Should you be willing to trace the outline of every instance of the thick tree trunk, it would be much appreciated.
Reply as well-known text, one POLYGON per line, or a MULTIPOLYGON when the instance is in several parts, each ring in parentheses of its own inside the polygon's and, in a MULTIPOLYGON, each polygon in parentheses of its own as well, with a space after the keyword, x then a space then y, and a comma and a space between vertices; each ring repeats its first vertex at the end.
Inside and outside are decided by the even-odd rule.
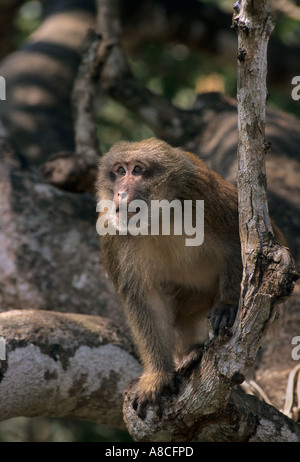
POLYGON ((125 430, 125 426, 122 417, 122 405, 124 388, 129 381, 139 376, 142 368, 134 355, 131 341, 125 327, 106 318, 95 316, 42 311, 15 310, 0 314, 0 339, 5 340, 1 350, 5 357, 1 356, 0 381, 0 421, 19 416, 28 416, 69 417, 97 422, 125 430))

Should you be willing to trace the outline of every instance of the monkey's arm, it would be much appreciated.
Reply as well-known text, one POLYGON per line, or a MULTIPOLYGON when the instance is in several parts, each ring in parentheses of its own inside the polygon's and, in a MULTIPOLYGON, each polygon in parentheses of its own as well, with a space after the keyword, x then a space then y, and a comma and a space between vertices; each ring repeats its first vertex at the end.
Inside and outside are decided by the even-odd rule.
POLYGON ((151 271, 145 272, 145 252, 139 252, 136 241, 129 236, 114 236, 106 235, 101 237, 100 242, 103 263, 114 285, 117 292, 123 301, 127 317, 135 343, 138 349, 144 368, 143 374, 135 385, 135 397, 133 404, 139 416, 143 415, 147 403, 156 403, 164 387, 171 385, 174 374, 174 362, 173 358, 174 346, 173 314, 169 302, 164 296, 159 288, 159 285, 151 275, 151 271), (141 260, 137 257, 140 253, 144 256, 141 260))
POLYGON ((141 292, 127 294, 126 301, 126 310, 130 326, 144 366, 144 372, 138 381, 135 386, 135 398, 133 401, 133 405, 140 417, 143 417, 145 409, 148 403, 158 404, 160 395, 164 388, 168 386, 172 386, 172 381, 174 377, 174 369, 173 356, 174 342, 172 324, 172 314, 168 305, 164 300, 159 291, 152 289, 141 292))

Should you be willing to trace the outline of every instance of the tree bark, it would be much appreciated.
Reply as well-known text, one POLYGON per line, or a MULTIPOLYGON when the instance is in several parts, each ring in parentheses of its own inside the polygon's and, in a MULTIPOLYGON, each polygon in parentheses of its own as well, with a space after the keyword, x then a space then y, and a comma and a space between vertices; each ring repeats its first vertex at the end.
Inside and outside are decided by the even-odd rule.
POLYGON ((107 318, 95 316, 42 311, 15 310, 0 314, 0 337, 5 343, 5 359, 1 355, 0 382, 0 421, 19 416, 28 416, 69 417, 97 422, 125 430, 122 414, 123 391, 128 382, 141 374, 141 367, 135 356, 131 340, 124 326, 116 324, 107 318))
MULTIPOLYGON (((299 277, 288 249, 275 243, 274 236, 268 209, 266 179, 265 157, 270 148, 265 139, 265 110, 267 98, 266 80, 267 68, 267 48, 269 37, 273 28, 273 24, 267 1, 243 1, 235 3, 236 13, 233 22, 238 32, 238 172, 237 179, 239 198, 239 212, 242 258, 244 267, 239 314, 242 326, 246 317, 259 315, 259 322, 255 322, 257 344, 269 325, 278 316, 278 304, 293 291, 294 283, 299 277)), ((253 364, 259 347, 253 343, 243 359, 249 361, 249 365, 253 364)), ((244 349, 243 343, 239 344, 244 349)))
POLYGON ((91 1, 84 2, 77 8, 71 5, 63 12, 59 7, 60 1, 56 0, 47 5, 46 14, 40 27, 33 33, 22 47, 9 55, 1 62, 0 73, 6 80, 6 102, 0 105, 0 116, 12 139, 27 160, 40 164, 59 151, 74 151, 74 133, 71 106, 71 95, 76 74, 80 60, 80 47, 89 27, 94 27, 95 19, 91 11, 91 1))
POLYGON ((106 60, 111 43, 100 40, 100 36, 90 28, 82 44, 82 58, 74 85, 72 96, 75 139, 75 152, 67 152, 63 151, 55 154, 43 165, 42 170, 44 176, 49 183, 62 189, 81 192, 82 191, 88 191, 94 194, 95 190, 94 184, 97 173, 99 160, 101 152, 98 139, 95 109, 95 100, 97 92, 97 84, 102 67, 106 60))

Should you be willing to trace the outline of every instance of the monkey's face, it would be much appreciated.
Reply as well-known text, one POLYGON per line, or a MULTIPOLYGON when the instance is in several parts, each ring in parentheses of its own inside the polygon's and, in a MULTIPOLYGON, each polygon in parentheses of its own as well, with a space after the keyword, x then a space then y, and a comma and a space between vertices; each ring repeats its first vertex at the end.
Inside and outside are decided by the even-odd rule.
MULTIPOLYGON (((150 192, 148 187, 147 176, 149 179, 149 165, 146 163, 139 160, 133 160, 128 162, 124 161, 114 163, 111 169, 110 174, 113 185, 113 200, 118 214, 125 200, 128 206, 133 200, 143 200, 148 199, 150 192)), ((131 216, 133 212, 128 211, 131 216)))
POLYGON ((120 231, 128 226, 132 217, 136 216, 140 223, 140 227, 145 227, 145 232, 148 230, 150 218, 150 211, 148 206, 151 202, 151 198, 155 193, 156 185, 159 184, 161 177, 158 172, 161 168, 154 166, 154 163, 150 163, 139 158, 127 159, 121 159, 117 158, 111 163, 108 174, 109 178, 109 195, 112 202, 112 214, 114 214, 116 228, 120 231))
POLYGON ((151 204, 152 200, 160 201, 164 199, 170 201, 183 198, 178 196, 182 193, 183 185, 183 172, 187 172, 187 165, 182 165, 187 160, 179 152, 162 141, 152 139, 145 142, 133 143, 122 142, 117 144, 103 158, 100 164, 98 182, 98 198, 101 202, 104 199, 112 201, 112 207, 115 218, 115 226, 119 231, 122 223, 127 226, 130 219, 136 216, 142 226, 148 227, 151 220, 151 204), (178 184, 182 185, 179 190, 178 184))

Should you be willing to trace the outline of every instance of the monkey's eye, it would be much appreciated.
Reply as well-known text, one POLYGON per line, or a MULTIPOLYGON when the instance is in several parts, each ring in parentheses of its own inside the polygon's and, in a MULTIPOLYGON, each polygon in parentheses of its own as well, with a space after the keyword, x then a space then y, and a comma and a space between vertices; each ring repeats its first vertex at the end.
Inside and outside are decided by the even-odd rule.
POLYGON ((142 172, 142 168, 139 166, 137 165, 133 168, 132 173, 135 174, 141 174, 142 172))
POLYGON ((117 169, 117 173, 121 175, 124 175, 126 173, 124 168, 121 166, 117 169))

